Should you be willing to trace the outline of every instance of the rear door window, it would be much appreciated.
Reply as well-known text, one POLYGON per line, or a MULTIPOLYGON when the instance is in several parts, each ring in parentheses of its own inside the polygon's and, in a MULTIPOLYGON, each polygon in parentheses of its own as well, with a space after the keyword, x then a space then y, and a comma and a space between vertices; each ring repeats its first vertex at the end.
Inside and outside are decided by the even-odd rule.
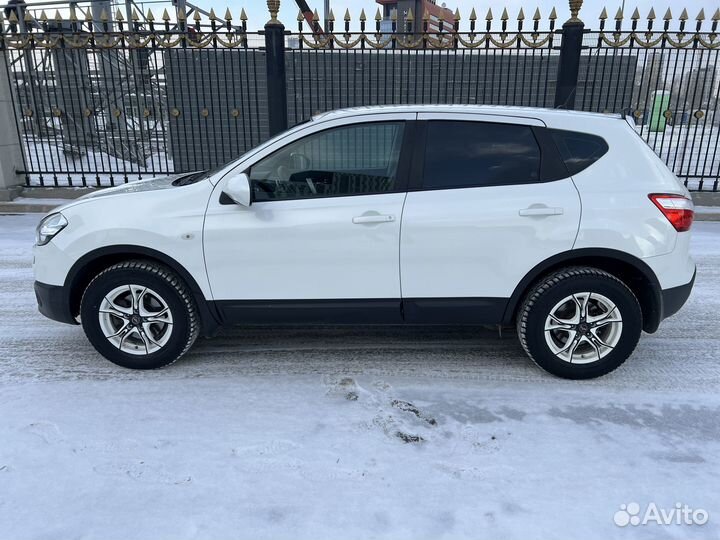
POLYGON ((429 121, 428 126, 426 148, 424 162, 423 189, 442 189, 475 187, 536 182, 540 177, 540 149, 531 127, 523 125, 469 121, 429 121))

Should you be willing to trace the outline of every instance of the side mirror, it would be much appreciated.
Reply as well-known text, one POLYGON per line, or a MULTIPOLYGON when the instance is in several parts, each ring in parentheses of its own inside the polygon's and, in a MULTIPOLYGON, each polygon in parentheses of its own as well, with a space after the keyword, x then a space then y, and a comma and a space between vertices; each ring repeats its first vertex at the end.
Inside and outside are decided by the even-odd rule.
POLYGON ((248 175, 244 173, 242 173, 229 179, 225 187, 224 192, 234 202, 240 205, 247 207, 251 206, 251 196, 250 181, 248 175))

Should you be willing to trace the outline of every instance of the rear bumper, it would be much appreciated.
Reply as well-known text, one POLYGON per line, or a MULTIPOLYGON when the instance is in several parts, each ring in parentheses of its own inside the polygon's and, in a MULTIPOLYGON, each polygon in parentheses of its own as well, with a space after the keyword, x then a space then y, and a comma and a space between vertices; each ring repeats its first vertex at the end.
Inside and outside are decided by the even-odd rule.
POLYGON ((34 288, 39 310, 41 314, 53 320, 69 324, 78 324, 72 314, 70 309, 69 296, 65 287, 61 286, 50 285, 36 281, 34 281, 34 288))
POLYGON ((690 295, 693 287, 696 275, 696 271, 694 271, 691 281, 684 285, 662 290, 663 319, 671 316, 678 312, 686 302, 690 295))

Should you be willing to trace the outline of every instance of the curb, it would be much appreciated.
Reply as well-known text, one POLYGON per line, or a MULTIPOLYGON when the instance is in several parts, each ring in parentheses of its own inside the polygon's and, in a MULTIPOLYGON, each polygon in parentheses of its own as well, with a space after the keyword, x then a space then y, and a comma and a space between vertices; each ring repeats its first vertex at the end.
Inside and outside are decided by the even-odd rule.
POLYGON ((0 215, 31 213, 46 214, 61 205, 59 204, 34 204, 12 203, 0 203, 0 215))

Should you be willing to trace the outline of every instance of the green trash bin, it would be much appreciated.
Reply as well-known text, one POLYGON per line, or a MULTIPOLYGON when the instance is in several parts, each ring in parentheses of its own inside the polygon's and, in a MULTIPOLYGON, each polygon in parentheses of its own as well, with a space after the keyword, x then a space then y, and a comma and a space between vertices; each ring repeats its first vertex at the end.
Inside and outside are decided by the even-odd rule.
POLYGON ((665 130, 667 122, 666 118, 664 115, 665 111, 669 109, 670 101, 670 92, 663 90, 661 91, 656 91, 652 93, 652 106, 649 126, 649 130, 653 132, 661 132, 665 130))

